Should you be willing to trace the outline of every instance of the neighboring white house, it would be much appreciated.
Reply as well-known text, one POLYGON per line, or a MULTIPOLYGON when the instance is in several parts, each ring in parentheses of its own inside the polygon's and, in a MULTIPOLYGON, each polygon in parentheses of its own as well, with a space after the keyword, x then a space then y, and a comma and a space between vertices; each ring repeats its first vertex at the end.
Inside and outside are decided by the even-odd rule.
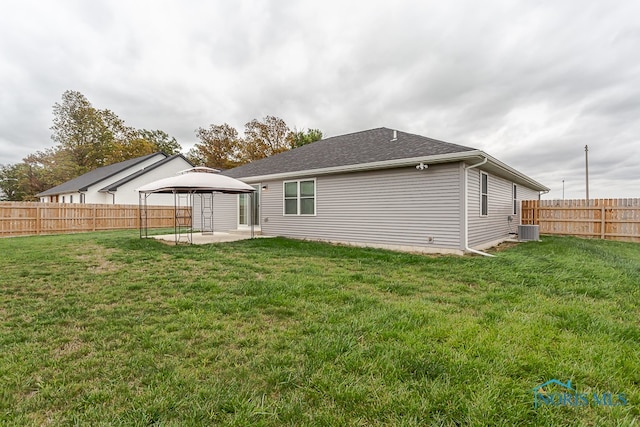
MULTIPOLYGON (((159 179, 175 175, 180 171, 193 167, 191 163, 181 154, 171 156, 158 152, 96 169, 41 193, 37 194, 41 202, 77 203, 118 204, 139 204, 139 195, 136 189, 141 186, 159 179)), ((154 198, 154 204, 161 205, 170 205, 174 203, 173 198, 169 196, 154 198)))
MULTIPOLYGON (((223 172, 254 186, 258 191, 257 204, 251 209, 247 195, 215 195, 214 226, 219 231, 246 228, 253 221, 263 235, 280 236, 422 252, 461 253, 489 247, 507 239, 520 223, 520 201, 539 198, 548 188, 482 151, 421 136, 384 128, 379 128, 322 140, 223 172)), ((194 224, 198 224, 199 208, 194 208, 194 224)))

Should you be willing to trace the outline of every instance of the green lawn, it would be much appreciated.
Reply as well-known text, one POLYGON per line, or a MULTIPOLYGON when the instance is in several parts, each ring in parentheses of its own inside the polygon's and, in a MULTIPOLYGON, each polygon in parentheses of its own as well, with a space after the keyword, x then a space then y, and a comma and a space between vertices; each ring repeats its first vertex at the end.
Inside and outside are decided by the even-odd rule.
MULTIPOLYGON (((545 237, 543 242, 522 244, 499 252, 496 258, 415 255, 280 239, 263 239, 205 246, 171 246, 137 238, 137 231, 0 239, 0 425, 304 425, 352 426, 399 425, 637 425, 640 415, 640 245, 564 238, 545 237), (567 382, 590 399, 587 406, 541 405, 535 409, 533 387, 552 379, 567 382), (626 400, 626 405, 596 405, 591 396, 611 392, 613 404, 626 400)), ((545 396, 561 395, 562 390, 549 387, 545 396)))

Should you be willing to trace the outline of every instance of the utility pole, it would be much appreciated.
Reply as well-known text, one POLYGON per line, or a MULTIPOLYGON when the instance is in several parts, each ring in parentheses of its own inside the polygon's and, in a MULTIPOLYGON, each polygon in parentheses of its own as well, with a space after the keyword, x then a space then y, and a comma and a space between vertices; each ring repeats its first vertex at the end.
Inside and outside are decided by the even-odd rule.
POLYGON ((589 205, 589 181, 588 160, 588 145, 585 145, 585 164, 586 184, 586 197, 587 205, 589 205))

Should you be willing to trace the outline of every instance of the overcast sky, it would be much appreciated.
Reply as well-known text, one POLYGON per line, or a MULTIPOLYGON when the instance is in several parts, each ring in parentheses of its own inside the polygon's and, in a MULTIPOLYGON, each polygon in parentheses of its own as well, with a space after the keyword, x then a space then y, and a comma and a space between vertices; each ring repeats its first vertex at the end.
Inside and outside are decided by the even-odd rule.
POLYGON ((591 197, 640 197, 640 2, 632 0, 611 2, 578 0, 554 1, 339 1, 231 1, 193 0, 167 1, 3 0, 0 18, 0 164, 15 163, 30 153, 55 145, 51 142, 52 106, 67 89, 81 91, 96 108, 108 108, 135 128, 160 129, 176 137, 186 152, 196 141, 194 129, 227 122, 242 132, 245 122, 268 115, 282 117, 290 127, 321 129, 326 137, 384 126, 481 149, 553 189, 545 198, 561 198, 564 178, 566 198, 584 198, 584 145, 589 144, 590 193, 591 197))

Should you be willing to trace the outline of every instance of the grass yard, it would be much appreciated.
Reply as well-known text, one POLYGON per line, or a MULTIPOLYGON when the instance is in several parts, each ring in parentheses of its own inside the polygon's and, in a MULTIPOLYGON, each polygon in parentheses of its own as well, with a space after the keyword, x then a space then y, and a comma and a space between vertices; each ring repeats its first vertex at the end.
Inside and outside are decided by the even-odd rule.
MULTIPOLYGON (((171 246, 137 238, 137 232, 122 232, 0 239, 0 425, 248 425, 407 426, 430 425, 640 425, 640 245, 622 243, 546 237, 543 242, 522 244, 500 252, 498 258, 438 256, 434 257, 296 241, 276 238, 203 246, 171 246), (552 379, 570 383, 589 403, 534 406, 533 387, 552 379)), ((551 385, 542 393, 557 403, 564 390, 551 385)))

